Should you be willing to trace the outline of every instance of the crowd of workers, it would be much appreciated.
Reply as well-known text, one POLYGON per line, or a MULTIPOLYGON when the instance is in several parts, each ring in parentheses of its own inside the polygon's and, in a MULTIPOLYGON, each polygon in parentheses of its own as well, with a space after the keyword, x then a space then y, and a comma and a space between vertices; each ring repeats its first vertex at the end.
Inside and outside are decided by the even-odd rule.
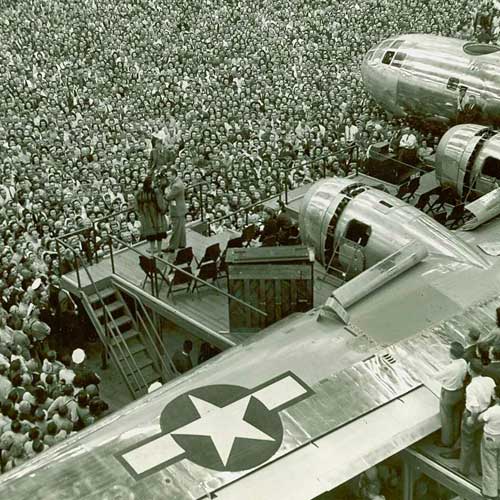
MULTIPOLYGON (((448 449, 440 454, 446 458, 460 459, 460 472, 466 476, 476 473, 482 476, 483 496, 488 499, 497 498, 500 478, 500 338, 498 328, 491 332, 481 332, 473 327, 469 332, 469 345, 465 346, 459 342, 451 342, 450 353, 451 362, 444 367, 437 377, 442 384, 440 410, 442 428, 439 445, 448 449)), ((500 307, 497 311, 497 325, 500 326, 500 307)))
POLYGON ((42 359, 29 353, 32 342, 29 335, 9 327, 3 318, 0 328, 0 473, 6 472, 65 439, 77 431, 92 424, 109 407, 99 396, 100 377, 86 366, 84 350, 75 349, 71 357, 65 355, 60 362, 56 351, 48 350, 42 359))

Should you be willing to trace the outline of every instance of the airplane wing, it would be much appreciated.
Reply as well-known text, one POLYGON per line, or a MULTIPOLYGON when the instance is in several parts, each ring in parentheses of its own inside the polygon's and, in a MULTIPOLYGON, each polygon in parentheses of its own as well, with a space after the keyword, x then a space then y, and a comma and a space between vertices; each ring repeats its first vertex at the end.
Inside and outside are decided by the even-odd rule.
POLYGON ((438 428, 439 387, 431 382, 436 371, 446 360, 450 340, 463 340, 470 325, 492 329, 500 293, 499 264, 487 270, 442 258, 429 258, 350 308, 351 323, 346 326, 332 318, 319 319, 318 310, 292 315, 230 350, 117 412, 0 478, 0 495, 6 498, 74 500, 149 499, 196 499, 209 498, 234 499, 309 499, 336 486, 414 442, 438 428))

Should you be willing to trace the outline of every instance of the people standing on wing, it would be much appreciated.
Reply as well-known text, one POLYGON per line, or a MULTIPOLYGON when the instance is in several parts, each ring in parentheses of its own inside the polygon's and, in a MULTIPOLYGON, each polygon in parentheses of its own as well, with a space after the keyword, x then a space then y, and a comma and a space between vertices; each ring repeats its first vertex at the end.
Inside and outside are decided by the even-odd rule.
POLYGON ((463 345, 458 342, 451 342, 449 354, 452 361, 441 369, 437 377, 442 383, 440 403, 441 433, 441 445, 445 447, 452 447, 460 435, 460 421, 463 410, 464 392, 464 383, 467 372, 467 362, 463 359, 464 351, 463 345))
POLYGON ((480 447, 483 423, 478 420, 479 415, 488 409, 494 395, 495 383, 492 378, 483 376, 483 366, 480 360, 474 358, 469 364, 468 370, 471 377, 471 381, 466 388, 465 395, 465 408, 462 420, 460 461, 460 471, 463 475, 468 476, 473 468, 481 473, 480 452, 480 447))
POLYGON ((171 168, 167 170, 167 177, 169 184, 165 197, 169 204, 169 213, 171 222, 172 232, 168 246, 166 250, 167 253, 174 252, 178 249, 186 247, 186 217, 187 211, 185 199, 185 186, 176 169, 171 168))
POLYGON ((154 254, 161 254, 161 241, 166 238, 167 226, 165 203, 160 190, 154 187, 151 176, 147 176, 144 180, 142 188, 137 193, 135 197, 135 210, 137 211, 141 225, 141 231, 142 237, 149 241, 149 253, 154 254))
POLYGON ((496 385, 494 393, 495 404, 479 415, 478 421, 484 423, 483 437, 481 443, 482 486, 482 492, 485 499, 496 499, 498 494, 500 471, 500 386, 496 385))

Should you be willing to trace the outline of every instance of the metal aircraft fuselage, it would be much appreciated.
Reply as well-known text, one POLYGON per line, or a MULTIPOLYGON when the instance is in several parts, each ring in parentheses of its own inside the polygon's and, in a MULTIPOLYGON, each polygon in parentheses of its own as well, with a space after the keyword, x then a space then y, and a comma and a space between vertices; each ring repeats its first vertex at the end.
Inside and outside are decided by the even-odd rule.
POLYGON ((482 122, 493 123, 500 123, 500 47, 433 35, 407 34, 392 37, 384 40, 368 51, 362 65, 362 76, 366 89, 383 108, 397 116, 416 116, 428 119, 433 118, 447 123, 456 121, 459 87, 466 87, 466 100, 473 94, 479 107, 478 119, 482 122))
POLYGON ((323 260, 329 230, 333 241, 349 238, 349 226, 370 227, 365 244, 368 265, 375 264, 334 292, 349 318, 340 320, 325 307, 289 316, 192 371, 184 375, 0 477, 0 497, 36 500, 165 500, 204 499, 235 500, 309 500, 333 488, 439 428, 439 387, 433 387, 435 373, 448 359, 449 343, 455 339, 463 342, 471 325, 487 332, 495 328, 495 310, 500 299, 500 256, 486 255, 478 248, 500 229, 500 219, 465 234, 438 227, 430 218, 417 214, 414 208, 380 191, 348 179, 333 178, 316 182, 302 200, 301 223, 304 238, 323 260), (401 263, 393 251, 412 244, 424 251, 416 263, 402 274, 394 273, 401 263), (380 274, 394 277, 382 284, 371 279, 377 266, 380 274), (365 278, 371 272, 370 287, 353 287, 354 282, 365 278))

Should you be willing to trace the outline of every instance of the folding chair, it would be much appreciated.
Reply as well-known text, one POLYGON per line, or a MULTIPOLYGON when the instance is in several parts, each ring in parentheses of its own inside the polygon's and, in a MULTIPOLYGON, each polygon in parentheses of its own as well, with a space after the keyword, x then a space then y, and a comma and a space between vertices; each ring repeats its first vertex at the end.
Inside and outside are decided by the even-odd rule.
POLYGON ((257 234, 257 228, 254 224, 250 224, 243 229, 241 237, 246 247, 248 247, 257 234))
POLYGON ((186 247, 181 249, 177 250, 174 261, 171 263, 175 266, 179 267, 190 266, 194 257, 192 247, 186 247))
POLYGON ((448 217, 446 222, 446 226, 450 229, 454 229, 458 227, 464 223, 465 208, 465 204, 462 203, 455 206, 452 211, 448 217))
POLYGON ((403 195, 401 199, 408 202, 409 201, 413 198, 420 185, 420 177, 416 177, 412 179, 411 179, 408 185, 407 193, 403 195))
POLYGON ((230 248, 239 248, 243 247, 243 241, 242 237, 237 237, 229 240, 228 239, 227 245, 225 249, 220 258, 219 267, 219 274, 222 275, 223 273, 227 273, 227 266, 225 258, 226 258, 227 250, 230 248))
POLYGON ((192 271, 190 266, 180 269, 175 269, 173 273, 169 275, 166 279, 169 285, 167 296, 168 297, 172 295, 177 291, 184 290, 189 291, 193 279, 192 276, 192 271))
POLYGON ((156 259, 141 255, 139 258, 139 263, 141 268, 146 275, 141 285, 141 288, 144 289, 148 278, 151 282, 151 286, 153 295, 155 295, 155 290, 157 295, 160 291, 163 283, 167 278, 164 271, 163 271, 156 266, 155 260, 156 259), (156 289, 156 277, 157 275, 161 276, 161 280, 159 286, 157 291, 156 289))
POLYGON ((415 203, 415 207, 423 212, 425 212, 425 208, 429 205, 430 201, 430 194, 428 193, 424 193, 419 196, 419 197, 416 204, 415 203))
POLYGON ((221 252, 219 243, 214 243, 206 248, 203 256, 200 261, 195 258, 199 268, 203 263, 209 262, 213 262, 217 263, 221 255, 221 252))
MULTIPOLYGON (((201 264, 197 271, 196 277, 204 281, 212 280, 215 284, 218 278, 218 270, 216 262, 212 261, 201 264)), ((194 282, 190 292, 198 291, 198 287, 204 285, 197 280, 193 280, 194 282)))
POLYGON ((443 189, 441 186, 437 186, 437 187, 430 190, 423 194, 428 195, 429 199, 429 200, 427 208, 426 213, 433 212, 433 208, 438 202, 442 193, 443 189), (432 197, 437 197, 435 198, 431 200, 432 197))
POLYGON ((409 190, 408 183, 405 183, 399 187, 397 194, 396 192, 396 197, 400 199, 402 199, 408 194, 409 190))
POLYGON ((434 219, 434 220, 439 223, 443 225, 445 225, 447 220, 447 212, 445 211, 443 211, 432 215, 434 219))
POLYGON ((451 188, 447 187, 442 189, 439 195, 437 200, 433 202, 429 209, 433 212, 435 211, 439 211, 443 209, 445 204, 454 204, 456 197, 454 190, 451 188))

